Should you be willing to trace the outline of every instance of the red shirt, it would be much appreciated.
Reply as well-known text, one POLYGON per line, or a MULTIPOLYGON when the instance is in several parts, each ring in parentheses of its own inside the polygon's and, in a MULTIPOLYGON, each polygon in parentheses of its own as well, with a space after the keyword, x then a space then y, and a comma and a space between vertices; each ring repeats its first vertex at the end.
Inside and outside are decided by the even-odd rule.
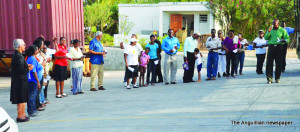
MULTIPOLYGON (((66 47, 67 46, 62 46, 60 43, 58 46, 58 50, 60 50, 53 55, 58 56, 66 56, 66 53, 68 53, 68 51, 66 47)), ((66 59, 56 59, 55 62, 56 65, 64 66, 68 66, 68 60, 66 59)))

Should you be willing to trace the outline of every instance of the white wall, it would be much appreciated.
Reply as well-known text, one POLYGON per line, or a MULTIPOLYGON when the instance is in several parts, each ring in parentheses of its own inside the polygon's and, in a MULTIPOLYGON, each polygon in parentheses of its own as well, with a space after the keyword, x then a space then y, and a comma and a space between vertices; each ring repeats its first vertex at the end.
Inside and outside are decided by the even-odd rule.
POLYGON ((134 24, 134 26, 130 34, 134 33, 135 34, 141 34, 142 32, 142 30, 148 30, 150 31, 159 30, 159 8, 156 6, 142 6, 144 5, 138 6, 123 6, 121 5, 123 4, 119 5, 119 14, 128 16, 129 20, 133 22, 134 24))

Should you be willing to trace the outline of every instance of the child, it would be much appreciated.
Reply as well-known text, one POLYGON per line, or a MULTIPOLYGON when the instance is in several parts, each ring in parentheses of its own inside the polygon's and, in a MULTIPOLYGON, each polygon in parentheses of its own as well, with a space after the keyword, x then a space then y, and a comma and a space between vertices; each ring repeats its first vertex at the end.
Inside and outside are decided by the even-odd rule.
POLYGON ((147 65, 149 62, 150 56, 148 54, 150 50, 150 48, 146 48, 144 52, 142 52, 142 53, 139 60, 140 60, 140 64, 139 69, 140 73, 139 82, 139 87, 146 86, 144 83, 144 76, 146 71, 147 65), (141 85, 141 79, 143 82, 142 84, 144 85, 141 85))
POLYGON ((202 67, 202 57, 203 57, 198 48, 195 48, 194 52, 196 60, 197 67, 198 73, 198 81, 196 82, 201 82, 201 72, 200 74, 202 67))

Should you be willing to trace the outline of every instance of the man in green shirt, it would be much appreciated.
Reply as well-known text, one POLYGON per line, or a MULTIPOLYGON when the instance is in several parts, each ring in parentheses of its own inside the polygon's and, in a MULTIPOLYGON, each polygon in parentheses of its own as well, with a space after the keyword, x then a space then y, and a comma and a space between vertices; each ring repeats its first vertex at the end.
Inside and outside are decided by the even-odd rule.
POLYGON ((284 56, 283 47, 284 43, 288 43, 289 41, 289 36, 285 29, 281 27, 279 27, 279 21, 278 19, 274 19, 273 21, 273 25, 269 28, 264 38, 269 41, 268 42, 269 46, 267 56, 266 75, 268 83, 268 84, 272 83, 273 75, 273 64, 275 59, 275 62, 276 66, 275 71, 275 79, 276 83, 279 83, 282 69, 283 57, 284 56))

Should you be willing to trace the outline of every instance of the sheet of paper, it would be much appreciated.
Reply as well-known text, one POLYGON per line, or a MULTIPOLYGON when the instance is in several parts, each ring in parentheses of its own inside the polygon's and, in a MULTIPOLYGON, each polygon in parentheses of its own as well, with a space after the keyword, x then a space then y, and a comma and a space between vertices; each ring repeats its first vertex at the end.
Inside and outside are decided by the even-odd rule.
POLYGON ((238 36, 234 36, 233 43, 236 44, 238 43, 238 36))
POLYGON ((235 53, 237 53, 238 49, 236 49, 232 51, 235 53))
POLYGON ((156 60, 155 62, 154 60, 155 65, 158 65, 159 61, 160 60, 156 60))
POLYGON ((132 72, 134 72, 134 68, 128 67, 128 71, 129 70, 132 72))

